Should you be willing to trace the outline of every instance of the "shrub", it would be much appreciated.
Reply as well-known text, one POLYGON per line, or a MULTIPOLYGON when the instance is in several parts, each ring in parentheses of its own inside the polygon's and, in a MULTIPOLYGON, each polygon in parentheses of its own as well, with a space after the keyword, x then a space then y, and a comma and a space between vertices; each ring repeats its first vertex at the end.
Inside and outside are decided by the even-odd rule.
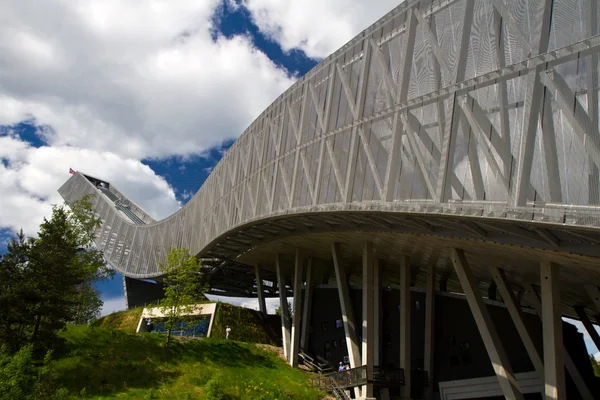
POLYGON ((35 390, 36 376, 36 370, 32 363, 32 346, 29 345, 22 348, 11 357, 3 348, 0 354, 0 400, 12 400, 31 399, 35 390))
POLYGON ((205 394, 207 400, 227 400, 228 396, 224 392, 224 385, 220 376, 219 375, 215 375, 208 381, 204 388, 205 394))

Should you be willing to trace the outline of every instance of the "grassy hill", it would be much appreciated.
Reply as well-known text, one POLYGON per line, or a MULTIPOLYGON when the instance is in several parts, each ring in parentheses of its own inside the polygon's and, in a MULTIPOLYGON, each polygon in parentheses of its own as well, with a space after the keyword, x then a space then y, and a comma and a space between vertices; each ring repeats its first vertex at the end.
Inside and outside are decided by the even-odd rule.
POLYGON ((92 324, 93 326, 120 330, 130 333, 135 333, 144 307, 139 307, 124 311, 115 312, 99 319, 92 324))
POLYGON ((164 348, 164 336, 153 334, 133 334, 120 330, 97 327, 71 327, 61 334, 66 342, 53 365, 57 382, 68 391, 70 398, 105 399, 167 399, 250 400, 285 399, 314 400, 323 398, 323 394, 316 391, 310 387, 308 373, 290 367, 274 352, 266 350, 254 344, 210 338, 199 340, 174 341, 168 348, 164 348))
MULTIPOLYGON (((230 326, 232 330, 231 338, 237 341, 267 344, 277 346, 281 346, 281 324, 280 317, 273 315, 265 316, 257 311, 224 303, 217 303, 216 313, 211 335, 214 338, 225 339, 225 329, 226 325, 230 326)), ((94 326, 120 330, 131 333, 135 332, 144 307, 140 307, 129 310, 118 312, 108 315, 100 319, 93 324, 94 326)))

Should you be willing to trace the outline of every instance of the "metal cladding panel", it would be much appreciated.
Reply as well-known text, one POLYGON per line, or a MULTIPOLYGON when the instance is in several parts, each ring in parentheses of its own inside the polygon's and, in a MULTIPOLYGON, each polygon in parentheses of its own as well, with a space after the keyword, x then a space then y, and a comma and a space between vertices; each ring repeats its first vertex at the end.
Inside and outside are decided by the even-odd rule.
MULTIPOLYGON (((600 136, 598 122, 598 54, 600 47, 598 17, 600 10, 595 0, 481 0, 406 1, 315 67, 278 98, 241 135, 188 204, 176 214, 157 223, 138 209, 147 225, 134 227, 100 194, 94 206, 105 223, 97 239, 115 267, 126 276, 149 277, 159 275, 157 264, 164 261, 169 248, 184 246, 199 254, 214 240, 247 223, 312 207, 314 211, 347 210, 350 206, 368 209, 473 215, 574 224, 596 228, 600 227, 600 136)), ((82 175, 74 175, 59 191, 68 202, 97 191, 82 175)))

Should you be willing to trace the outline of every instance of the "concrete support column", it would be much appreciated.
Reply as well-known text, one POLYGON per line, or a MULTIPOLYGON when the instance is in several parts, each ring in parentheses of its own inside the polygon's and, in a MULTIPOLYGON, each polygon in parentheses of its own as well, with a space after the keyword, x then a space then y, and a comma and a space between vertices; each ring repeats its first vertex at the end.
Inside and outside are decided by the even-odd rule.
MULTIPOLYGON (((593 400, 594 397, 580 373, 576 365, 567 351, 563 343, 563 354, 565 366, 576 386, 583 400, 593 400)), ((531 284, 527 284, 526 287, 529 294, 529 299, 541 320, 542 317, 542 308, 541 301, 536 291, 531 284)))
POLYGON ((424 391, 424 398, 427 400, 431 400, 433 395, 433 388, 434 382, 433 378, 434 356, 435 309, 435 285, 436 281, 435 268, 435 263, 430 262, 427 267, 426 295, 425 304, 425 336, 424 359, 424 370, 427 375, 428 385, 424 391))
POLYGON ((262 314, 267 315, 266 303, 264 295, 263 287, 263 283, 260 274, 260 270, 258 264, 255 264, 255 275, 256 283, 258 298, 259 309, 262 314))
POLYGON ((285 283, 285 277, 282 270, 282 255, 278 254, 276 258, 276 272, 277 276, 281 315, 282 335, 284 354, 287 360, 290 360, 290 319, 287 298, 287 291, 285 283))
POLYGON ((401 388, 401 399, 410 399, 411 385, 411 307, 410 284, 411 279, 410 260, 408 256, 401 257, 400 274, 400 367, 404 372, 405 383, 401 388))
POLYGON ((302 293, 301 288, 303 273, 302 274, 303 266, 303 259, 298 249, 296 249, 294 274, 293 293, 294 297, 293 304, 293 315, 291 340, 290 365, 293 367, 297 367, 298 363, 298 356, 300 340, 300 335, 302 315, 302 310, 301 306, 302 302, 302 293))
POLYGON ((300 349, 306 351, 308 348, 310 320, 311 316, 312 302, 312 294, 313 290, 312 283, 312 258, 309 258, 307 263, 306 270, 306 284, 304 294, 303 305, 302 328, 300 342, 300 349))
POLYGON ((558 265, 550 262, 542 261, 540 265, 543 335, 545 378, 545 400, 551 400, 566 399, 563 353, 563 345, 562 324, 560 304, 559 269, 558 265))
MULTIPOLYGON (((347 348, 351 368, 355 368, 361 365, 360 353, 357 340, 357 327, 351 302, 350 289, 344 267, 342 263, 340 244, 335 242, 332 246, 332 255, 336 278, 341 309, 347 348)), ((356 399, 360 398, 360 388, 356 387, 354 390, 356 399)))
MULTIPOLYGON (((373 242, 368 242, 363 245, 362 267, 363 271, 362 290, 362 306, 363 310, 362 327, 362 365, 367 365, 367 381, 372 382, 373 376, 374 354, 374 344, 376 339, 374 335, 376 322, 374 318, 374 265, 373 242)), ((362 396, 368 398, 373 397, 373 383, 368 383, 367 385, 363 385, 362 396)))
POLYGON ((380 271, 383 261, 375 258, 373 274, 373 285, 374 289, 373 304, 373 315, 374 323, 373 327, 374 329, 373 335, 374 341, 373 355, 374 353, 373 362, 373 366, 380 366, 381 346, 380 347, 382 328, 382 321, 380 312, 381 306, 381 280, 380 271))
POLYGON ((491 361, 502 391, 506 398, 511 399, 523 400, 524 398, 514 374, 510 365, 509 360, 493 323, 490 315, 480 295, 476 292, 477 284, 475 277, 472 272, 463 251, 459 249, 450 248, 450 257, 454 266, 479 331, 491 361))

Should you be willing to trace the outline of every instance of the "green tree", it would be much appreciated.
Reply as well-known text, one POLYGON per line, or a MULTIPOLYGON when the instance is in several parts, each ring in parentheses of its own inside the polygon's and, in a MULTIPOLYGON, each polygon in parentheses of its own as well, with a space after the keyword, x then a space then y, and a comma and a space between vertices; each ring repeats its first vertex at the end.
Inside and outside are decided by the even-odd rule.
POLYGON ((595 376, 596 376, 600 377, 600 365, 596 360, 594 356, 590 354, 589 357, 595 376))
POLYGON ((55 344, 57 331, 64 328, 67 323, 89 320, 89 313, 99 309, 97 293, 93 292, 93 282, 111 277, 113 273, 107 266, 102 254, 93 244, 94 236, 102 221, 94 215, 89 195, 81 200, 68 205, 54 206, 50 219, 45 218, 35 239, 28 239, 21 233, 9 243, 8 251, 0 261, 0 336, 12 352, 17 351, 24 339, 33 344, 35 352, 41 355, 55 344))
POLYGON ((196 257, 190 254, 188 249, 174 248, 168 254, 166 264, 159 264, 161 271, 165 274, 164 283, 164 291, 165 295, 161 302, 161 311, 165 317, 165 323, 167 330, 166 346, 168 346, 170 341, 171 333, 177 322, 191 320, 186 315, 193 311, 194 305, 205 298, 202 293, 207 287, 201 271, 201 264, 196 257))
POLYGON ((17 351, 24 342, 24 331, 31 321, 31 316, 27 311, 27 300, 28 284, 25 274, 28 264, 29 255, 32 243, 31 239, 27 239, 21 230, 7 245, 7 253, 0 256, 0 345, 4 344, 5 350, 13 353, 17 351))
MULTIPOLYGON (((291 319, 293 316, 293 312, 291 302, 288 301, 288 314, 290 317, 291 319)), ((278 306, 275 311, 275 314, 279 316, 281 315, 281 306, 278 306)))

